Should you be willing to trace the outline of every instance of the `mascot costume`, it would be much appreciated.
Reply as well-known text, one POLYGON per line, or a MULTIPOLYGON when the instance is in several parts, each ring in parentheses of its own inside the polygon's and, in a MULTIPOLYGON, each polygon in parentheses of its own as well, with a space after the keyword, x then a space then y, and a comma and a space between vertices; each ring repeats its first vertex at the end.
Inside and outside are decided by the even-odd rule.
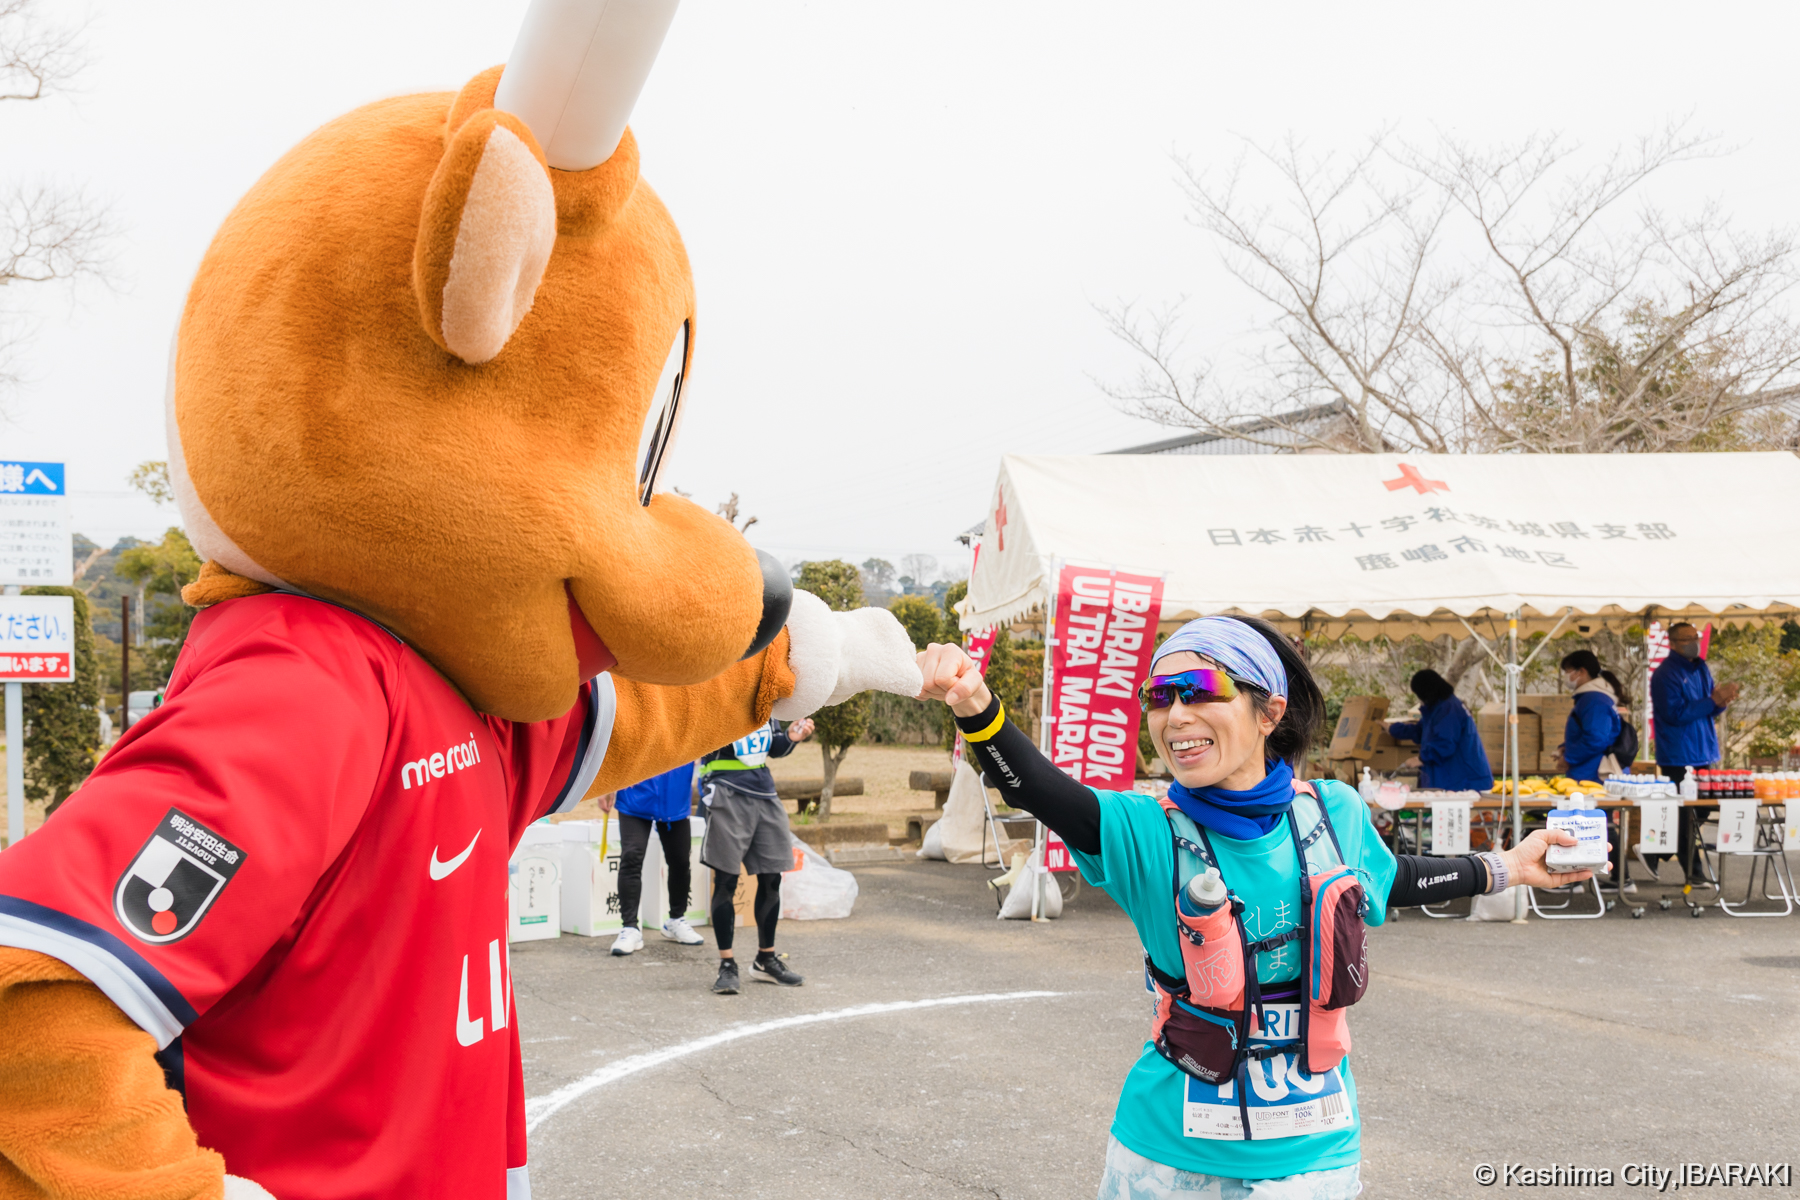
POLYGON ((506 945, 508 856, 527 823, 717 749, 774 717, 792 719, 871 687, 914 695, 921 685, 910 640, 886 611, 831 613, 721 519, 657 488, 681 414, 697 336, 691 274, 673 219, 643 180, 627 118, 673 15, 674 0, 535 0, 510 60, 449 93, 386 99, 323 126, 274 165, 227 218, 197 270, 171 354, 167 409, 170 468, 186 527, 207 566, 183 597, 200 608, 160 708, 129 731, 52 821, 0 857, 0 1197, 105 1197, 120 1200, 528 1197, 522 1078, 506 945))

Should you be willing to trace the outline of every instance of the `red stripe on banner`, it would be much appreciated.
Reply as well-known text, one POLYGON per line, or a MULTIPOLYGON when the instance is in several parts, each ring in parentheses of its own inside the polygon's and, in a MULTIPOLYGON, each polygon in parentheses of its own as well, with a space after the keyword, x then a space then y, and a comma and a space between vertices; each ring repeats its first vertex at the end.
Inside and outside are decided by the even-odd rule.
POLYGON ((22 655, 10 655, 0 654, 0 681, 7 682, 58 681, 68 681, 72 679, 70 656, 66 654, 22 655))
POLYGON ((988 663, 992 647, 997 637, 998 627, 992 627, 986 630, 968 635, 967 653, 984 676, 988 663))
POLYGON ((1080 782, 1109 790, 1130 790, 1135 778, 1140 710, 1137 690, 1146 677, 1155 645, 1163 591, 1163 577, 1096 568, 1064 566, 1059 573, 1052 654, 1051 753, 1055 765, 1080 782))

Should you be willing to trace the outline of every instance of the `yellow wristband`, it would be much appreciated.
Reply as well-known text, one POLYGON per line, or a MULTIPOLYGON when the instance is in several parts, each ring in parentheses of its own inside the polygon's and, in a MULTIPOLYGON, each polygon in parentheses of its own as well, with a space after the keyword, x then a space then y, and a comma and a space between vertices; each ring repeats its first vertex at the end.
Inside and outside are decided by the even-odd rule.
POLYGON ((1005 720, 1005 710, 1002 702, 999 712, 991 723, 983 729, 977 732, 963 732, 964 740, 970 742, 980 742, 989 740, 997 734, 1005 720))

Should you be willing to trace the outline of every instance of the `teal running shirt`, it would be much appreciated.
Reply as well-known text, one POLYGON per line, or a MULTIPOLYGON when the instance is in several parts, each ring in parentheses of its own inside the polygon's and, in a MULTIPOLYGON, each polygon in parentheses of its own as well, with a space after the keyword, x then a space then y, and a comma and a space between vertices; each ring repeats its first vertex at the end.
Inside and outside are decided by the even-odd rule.
MULTIPOLYGON (((1191 1078, 1160 1056, 1147 1039, 1123 1086, 1111 1132, 1127 1148, 1160 1164, 1235 1179, 1262 1179, 1347 1166, 1360 1161, 1360 1125, 1348 1055, 1334 1077, 1307 1075, 1288 1053, 1249 1066, 1257 1074, 1249 1103, 1272 1105, 1268 1114, 1280 1119, 1280 1105, 1307 1098, 1320 1098, 1332 1113, 1330 1130, 1246 1141, 1240 1136, 1198 1135, 1225 1116, 1236 1126, 1237 1101, 1232 1082, 1216 1088, 1191 1078)), ((1086 881, 1110 895, 1128 915, 1153 963, 1169 976, 1182 977, 1184 969, 1176 932, 1174 846, 1168 817, 1153 796, 1096 791, 1101 810, 1101 854, 1071 852, 1086 881)), ((1251 940, 1274 936, 1299 924, 1301 868, 1285 821, 1268 834, 1245 842, 1214 835, 1211 839, 1225 881, 1244 903, 1243 924, 1251 940)), ((1347 864, 1359 871, 1369 903, 1365 924, 1381 924, 1397 864, 1372 826, 1365 803, 1354 789, 1336 781, 1316 782, 1347 864)), ((1258 955, 1258 974, 1265 984, 1295 981, 1300 969, 1299 946, 1293 942, 1258 955)), ((1151 1004, 1146 1001, 1144 1021, 1148 1035, 1151 1004)))

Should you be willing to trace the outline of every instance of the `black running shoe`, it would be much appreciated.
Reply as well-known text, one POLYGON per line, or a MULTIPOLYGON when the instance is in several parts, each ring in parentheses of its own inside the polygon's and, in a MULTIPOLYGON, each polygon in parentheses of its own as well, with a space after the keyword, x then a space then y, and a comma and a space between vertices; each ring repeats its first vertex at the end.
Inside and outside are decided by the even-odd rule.
POLYGON ((753 963, 752 972, 755 977, 789 987, 802 986, 804 978, 790 970, 785 961, 785 956, 772 953, 758 954, 753 963))
POLYGON ((728 995, 740 994, 740 975, 735 959, 721 959, 719 972, 712 990, 715 994, 728 995))

